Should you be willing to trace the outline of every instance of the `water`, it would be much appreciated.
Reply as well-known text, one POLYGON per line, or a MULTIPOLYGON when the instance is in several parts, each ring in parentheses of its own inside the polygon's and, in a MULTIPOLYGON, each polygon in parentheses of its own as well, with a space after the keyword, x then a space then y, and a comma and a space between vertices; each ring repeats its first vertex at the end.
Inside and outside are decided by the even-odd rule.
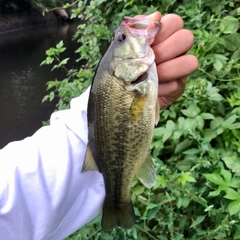
POLYGON ((42 126, 42 121, 48 120, 55 107, 55 103, 42 103, 43 96, 46 95, 46 82, 56 78, 63 79, 65 74, 62 70, 51 72, 51 67, 44 66, 40 67, 40 63, 45 59, 45 51, 51 47, 53 47, 61 40, 63 40, 68 52, 64 53, 64 57, 71 56, 72 59, 69 64, 74 65, 74 58, 79 57, 73 52, 78 48, 77 43, 71 41, 72 36, 76 29, 77 23, 67 25, 53 25, 45 27, 31 28, 19 31, 6 33, 0 35, 0 149, 11 141, 20 140, 31 135, 42 126))

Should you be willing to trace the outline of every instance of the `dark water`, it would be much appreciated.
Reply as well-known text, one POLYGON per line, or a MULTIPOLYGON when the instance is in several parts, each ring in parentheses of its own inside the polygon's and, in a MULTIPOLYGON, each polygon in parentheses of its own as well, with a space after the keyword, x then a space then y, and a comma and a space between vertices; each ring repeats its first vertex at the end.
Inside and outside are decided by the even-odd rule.
POLYGON ((31 28, 10 33, 0 34, 0 149, 8 143, 15 140, 20 140, 31 135, 42 126, 42 121, 48 120, 55 107, 55 103, 42 103, 43 96, 46 95, 46 82, 55 78, 62 79, 66 76, 62 70, 51 72, 51 67, 44 66, 40 67, 40 63, 45 59, 45 51, 51 47, 53 47, 61 40, 63 40, 68 52, 64 53, 64 57, 71 56, 70 66, 74 64, 74 58, 78 57, 74 52, 77 48, 77 43, 70 41, 78 23, 74 23, 69 25, 53 25, 46 27, 31 28))

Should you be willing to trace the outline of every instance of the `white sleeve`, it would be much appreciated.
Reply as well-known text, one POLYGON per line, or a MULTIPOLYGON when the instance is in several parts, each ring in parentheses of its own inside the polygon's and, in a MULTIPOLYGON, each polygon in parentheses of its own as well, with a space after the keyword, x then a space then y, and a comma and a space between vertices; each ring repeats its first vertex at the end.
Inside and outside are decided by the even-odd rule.
POLYGON ((86 148, 87 138, 87 105, 89 90, 76 99, 72 100, 70 109, 54 113, 51 117, 51 122, 50 126, 42 127, 32 136, 21 141, 13 142, 9 144, 0 151, 0 239, 15 240, 58 240, 63 239, 75 231, 88 222, 100 213, 102 204, 105 194, 102 176, 97 171, 81 173, 86 148))

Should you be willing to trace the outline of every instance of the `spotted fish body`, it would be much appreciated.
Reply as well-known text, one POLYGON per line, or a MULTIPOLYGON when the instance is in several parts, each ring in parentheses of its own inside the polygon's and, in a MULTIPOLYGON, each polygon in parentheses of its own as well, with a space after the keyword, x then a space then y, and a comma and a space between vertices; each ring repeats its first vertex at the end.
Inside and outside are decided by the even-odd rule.
POLYGON ((91 87, 88 106, 88 139, 89 141, 86 153, 83 171, 97 170, 103 174, 106 193, 105 201, 103 206, 102 229, 107 230, 119 226, 125 228, 131 228, 135 222, 135 217, 131 200, 130 199, 130 187, 135 174, 143 184, 148 187, 152 187, 155 183, 155 172, 149 149, 153 135, 154 125, 158 122, 159 108, 157 99, 158 87, 158 79, 155 62, 154 61, 155 57, 153 51, 150 46, 154 39, 160 28, 160 21, 153 21, 149 16, 142 16, 138 18, 133 18, 125 17, 114 33, 112 40, 108 49, 99 64, 91 87))

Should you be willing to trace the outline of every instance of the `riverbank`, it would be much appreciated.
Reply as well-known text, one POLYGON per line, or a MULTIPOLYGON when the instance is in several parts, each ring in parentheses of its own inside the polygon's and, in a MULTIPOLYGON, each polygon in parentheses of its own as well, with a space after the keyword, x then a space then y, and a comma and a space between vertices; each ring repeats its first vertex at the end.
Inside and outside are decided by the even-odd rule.
POLYGON ((57 20, 56 16, 52 13, 46 13, 44 17, 41 12, 34 11, 32 12, 26 12, 18 14, 14 13, 10 14, 0 14, 0 33, 8 32, 26 28, 33 27, 41 25, 56 23, 58 21, 57 20))
POLYGON ((2 34, 0 34, 0 107, 1 111, 0 118, 0 149, 8 143, 12 141, 20 140, 31 135, 42 126, 42 121, 47 121, 56 108, 56 101, 50 103, 49 101, 42 103, 42 100, 47 93, 46 88, 46 82, 56 79, 60 80, 66 78, 66 73, 61 69, 57 69, 51 71, 52 66, 44 66, 40 67, 41 62, 46 58, 46 50, 54 46, 62 40, 66 49, 61 55, 62 59, 69 57, 67 68, 78 68, 81 63, 75 63, 75 60, 80 56, 74 52, 79 46, 78 41, 72 41, 72 36, 75 34, 78 24, 77 20, 70 23, 60 24, 53 18, 56 23, 51 24, 45 23, 41 26, 37 25, 30 28, 28 25, 24 28, 2 34))

